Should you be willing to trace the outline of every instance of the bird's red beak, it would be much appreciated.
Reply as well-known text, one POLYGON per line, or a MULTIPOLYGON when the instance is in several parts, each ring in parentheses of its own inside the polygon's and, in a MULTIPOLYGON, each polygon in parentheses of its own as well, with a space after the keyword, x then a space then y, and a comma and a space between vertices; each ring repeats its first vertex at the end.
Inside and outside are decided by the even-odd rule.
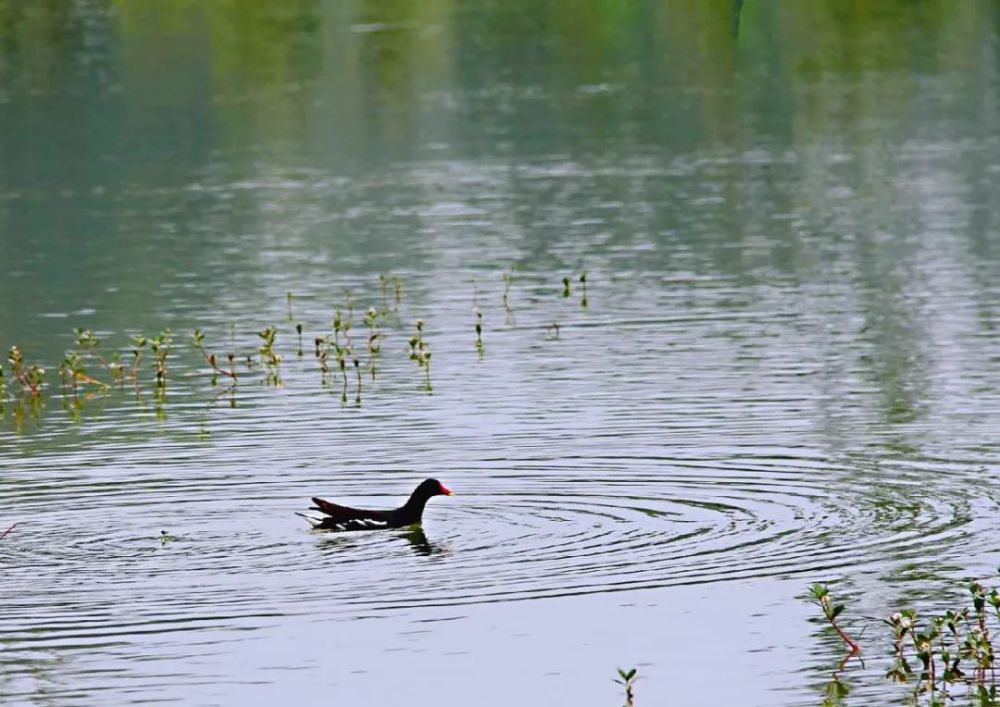
POLYGON ((442 484, 439 483, 440 491, 441 494, 448 496, 453 496, 454 494, 452 491, 442 484))

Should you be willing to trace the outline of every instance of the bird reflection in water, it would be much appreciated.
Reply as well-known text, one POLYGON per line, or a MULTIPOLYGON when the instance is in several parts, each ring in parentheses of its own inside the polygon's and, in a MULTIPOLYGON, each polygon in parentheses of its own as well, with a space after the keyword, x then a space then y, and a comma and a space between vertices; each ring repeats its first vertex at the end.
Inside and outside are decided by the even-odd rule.
MULTIPOLYGON (((412 526, 395 532, 384 532, 377 534, 382 541, 391 538, 390 543, 397 539, 405 539, 414 553, 421 556, 428 556, 446 553, 446 546, 430 541, 421 526, 412 526)), ((322 532, 323 538, 321 546, 324 551, 341 553, 348 548, 370 548, 371 535, 366 532, 333 532, 322 532)))
POLYGON ((439 544, 432 543, 427 537, 421 526, 415 526, 401 533, 401 537, 405 538, 410 544, 411 548, 417 555, 428 556, 445 552, 444 547, 439 544))

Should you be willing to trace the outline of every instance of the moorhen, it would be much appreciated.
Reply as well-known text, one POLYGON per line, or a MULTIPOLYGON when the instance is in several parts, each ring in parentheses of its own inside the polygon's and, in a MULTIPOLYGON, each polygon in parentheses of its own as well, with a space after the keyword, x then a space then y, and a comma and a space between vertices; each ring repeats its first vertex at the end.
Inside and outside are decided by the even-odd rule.
POLYGON ((315 505, 309 509, 320 514, 297 513, 309 521, 315 529, 342 531, 367 530, 406 527, 420 524, 425 505, 430 498, 437 495, 450 495, 454 494, 436 479, 427 479, 418 485, 406 503, 402 506, 393 510, 365 510, 339 505, 320 498, 311 498, 315 505))

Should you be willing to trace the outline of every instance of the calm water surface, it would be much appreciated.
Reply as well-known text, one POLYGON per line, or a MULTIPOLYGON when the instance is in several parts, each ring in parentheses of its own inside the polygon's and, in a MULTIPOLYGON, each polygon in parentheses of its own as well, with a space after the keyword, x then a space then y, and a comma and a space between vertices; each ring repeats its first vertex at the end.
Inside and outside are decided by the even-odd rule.
POLYGON ((36 418, 7 400, 0 425, 0 527, 20 523, 0 544, 0 694, 5 704, 265 704, 288 699, 381 702, 406 696, 412 705, 621 704, 614 668, 638 665, 637 704, 817 705, 841 650, 805 599, 807 583, 825 580, 848 604, 847 625, 864 634, 869 669, 848 671, 852 705, 903 703, 905 694, 883 680, 886 642, 874 618, 906 605, 939 608, 961 596, 963 578, 989 578, 1000 561, 1000 388, 1000 13, 993 2, 788 2, 702 3, 430 3, 283 3, 280 8, 189 2, 0 2, 0 343, 49 368, 50 394, 36 418), (75 419, 56 392, 56 368, 77 327, 92 328, 115 349, 137 332, 175 331, 166 404, 145 391, 92 398, 75 419), (352 296, 355 341, 364 341, 361 312, 383 302, 380 273, 402 278, 402 302, 380 323, 385 335, 376 381, 365 378, 361 405, 322 381, 310 344, 352 296), (316 535, 295 515, 316 493, 357 505, 394 506, 430 474, 458 493, 430 503, 422 532, 316 535), (197 326, 212 351, 252 352, 264 326, 277 325, 283 386, 246 375, 231 407, 186 341, 197 326), (417 317, 425 319, 434 392, 428 394, 406 345, 417 317), (475 350, 475 307, 483 312, 484 355, 475 350), (305 356, 297 357, 293 321, 305 326, 305 356), (505 311, 503 274, 514 267, 505 311), (576 277, 587 271, 587 308, 576 277))

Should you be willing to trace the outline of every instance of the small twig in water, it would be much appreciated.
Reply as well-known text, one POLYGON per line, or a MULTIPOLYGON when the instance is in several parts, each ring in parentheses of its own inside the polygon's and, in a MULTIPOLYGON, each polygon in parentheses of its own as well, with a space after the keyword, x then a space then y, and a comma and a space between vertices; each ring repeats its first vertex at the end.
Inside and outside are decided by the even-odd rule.
POLYGON ((18 524, 19 523, 15 523, 10 526, 1 534, 0 535, 0 540, 1 540, 11 533, 11 532, 18 524))

